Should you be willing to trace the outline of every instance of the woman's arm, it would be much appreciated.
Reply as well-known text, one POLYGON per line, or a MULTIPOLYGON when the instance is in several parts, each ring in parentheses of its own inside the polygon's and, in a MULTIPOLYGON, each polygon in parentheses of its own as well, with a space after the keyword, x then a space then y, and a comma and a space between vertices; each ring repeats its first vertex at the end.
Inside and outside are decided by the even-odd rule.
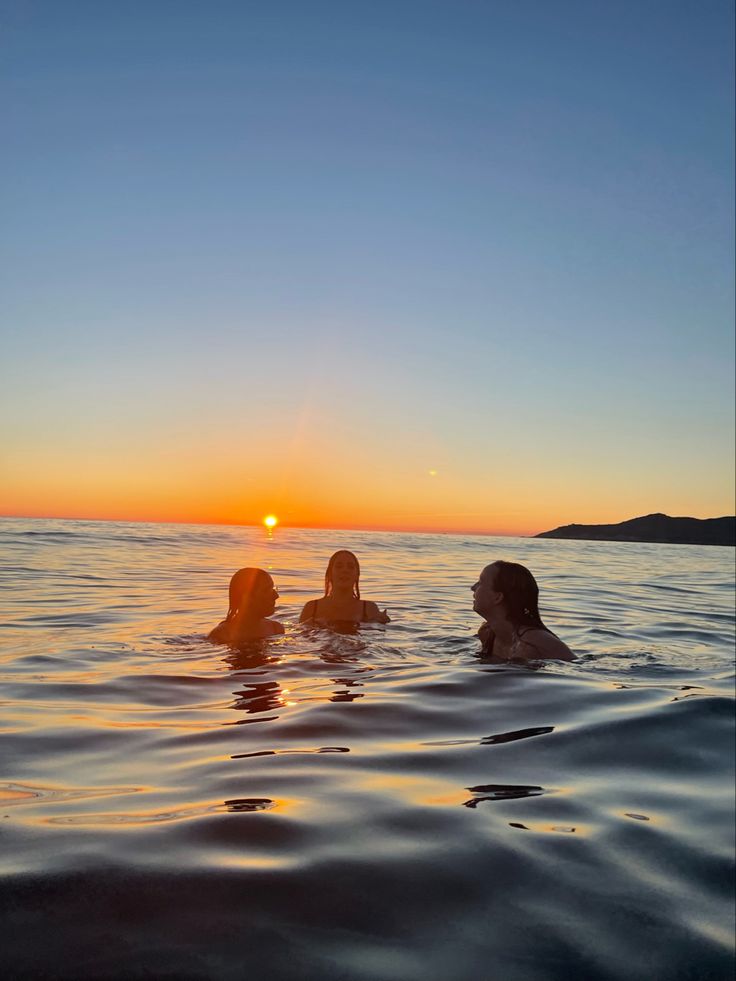
POLYGON ((375 622, 385 624, 391 622, 386 610, 380 611, 376 603, 367 600, 366 604, 367 622, 375 622))

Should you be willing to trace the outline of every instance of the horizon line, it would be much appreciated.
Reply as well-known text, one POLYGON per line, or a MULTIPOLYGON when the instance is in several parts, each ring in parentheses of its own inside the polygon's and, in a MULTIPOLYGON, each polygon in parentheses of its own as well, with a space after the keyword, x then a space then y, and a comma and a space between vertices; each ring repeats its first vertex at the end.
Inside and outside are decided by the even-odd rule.
MULTIPOLYGON (((403 528, 389 528, 382 526, 344 525, 302 525, 279 521, 275 529, 267 529, 262 522, 238 522, 219 520, 182 520, 75 516, 46 514, 42 515, 14 514, 0 513, 0 519, 17 520, 38 520, 81 521, 103 523, 197 525, 205 527, 262 528, 273 534, 278 527, 299 530, 372 532, 387 534, 411 534, 456 536, 530 539, 540 537, 548 532, 517 533, 497 531, 464 530, 411 527, 403 528)), ((585 527, 613 526, 641 518, 650 517, 664 512, 650 512, 646 514, 611 522, 575 523, 558 525, 547 531, 553 531, 578 525, 585 527)), ((719 520, 733 515, 718 515, 710 518, 699 518, 693 520, 719 520)), ((687 518, 692 516, 684 515, 665 515, 670 518, 687 518)))
POLYGON ((526 534, 503 532, 409 528, 389 528, 378 526, 369 527, 357 525, 343 526, 319 525, 299 525, 280 521, 275 529, 266 529, 262 522, 245 522, 149 519, 123 518, 108 517, 100 518, 47 514, 41 515, 11 514, 1 513, 0 519, 17 520, 41 520, 80 521, 104 523, 199 525, 207 527, 230 527, 261 528, 275 534, 278 528, 285 528, 297 530, 371 532, 387 534, 411 534, 486 537, 535 538, 537 533, 526 534))

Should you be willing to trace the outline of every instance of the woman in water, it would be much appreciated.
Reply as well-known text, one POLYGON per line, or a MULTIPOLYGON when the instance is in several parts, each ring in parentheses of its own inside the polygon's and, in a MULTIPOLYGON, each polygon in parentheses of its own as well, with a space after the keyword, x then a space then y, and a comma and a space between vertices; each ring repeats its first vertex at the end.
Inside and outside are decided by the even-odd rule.
POLYGON ((285 633, 281 623, 266 618, 273 614, 278 596, 271 576, 263 570, 255 568, 243 568, 234 573, 229 586, 229 608, 225 619, 212 630, 208 637, 210 641, 237 647, 242 642, 261 639, 285 633))
POLYGON ((570 661, 575 658, 568 647, 546 627, 540 616, 538 606, 538 586, 531 572, 520 564, 498 560, 484 568, 478 580, 471 588, 474 597, 472 609, 486 620, 477 633, 482 643, 482 655, 499 660, 522 660, 553 659, 570 661))
POLYGON ((385 624, 391 621, 385 610, 381 612, 375 602, 361 600, 359 586, 360 568, 357 558, 351 551, 339 550, 330 557, 325 575, 325 592, 322 598, 308 601, 303 608, 300 618, 301 622, 354 623, 372 622, 385 624))

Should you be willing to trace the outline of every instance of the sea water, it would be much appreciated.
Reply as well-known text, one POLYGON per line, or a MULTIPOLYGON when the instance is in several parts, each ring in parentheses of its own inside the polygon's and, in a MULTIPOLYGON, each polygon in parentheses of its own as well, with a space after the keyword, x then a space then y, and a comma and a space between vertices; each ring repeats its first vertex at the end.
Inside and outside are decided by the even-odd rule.
POLYGON ((0 523, 2 639, 0 818, 3 975, 10 978, 117 979, 340 979, 348 981, 538 981, 553 979, 719 979, 733 968, 734 552, 730 548, 335 531, 66 521, 3 519, 0 523), (527 564, 540 582, 542 616, 579 656, 572 664, 500 665, 480 661, 469 588, 484 565, 499 557, 527 564), (245 564, 268 568, 281 595, 276 615, 286 626, 285 636, 239 653, 208 644, 204 635, 226 613, 228 577, 245 564), (297 624, 303 602, 322 593, 326 559, 337 548, 351 548, 362 562, 361 595, 388 607, 393 622, 344 635, 297 624))

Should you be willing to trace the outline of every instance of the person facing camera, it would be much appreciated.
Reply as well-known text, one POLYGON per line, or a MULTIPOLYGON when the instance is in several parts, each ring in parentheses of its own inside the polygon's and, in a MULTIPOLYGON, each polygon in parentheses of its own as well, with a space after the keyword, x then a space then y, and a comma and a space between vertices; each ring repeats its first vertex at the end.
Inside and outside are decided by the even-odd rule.
POLYGON ((275 602, 279 595, 269 574, 263 570, 255 568, 244 568, 239 570, 232 576, 229 587, 229 606, 226 618, 211 631, 207 639, 214 643, 225 644, 236 647, 242 642, 261 639, 285 633, 282 623, 267 619, 275 611, 275 602))
POLYGON ((482 644, 481 654, 500 660, 519 660, 526 661, 542 659, 574 660, 573 652, 542 622, 538 607, 539 588, 531 572, 520 564, 497 560, 483 569, 477 582, 472 586, 474 611, 486 621, 477 632, 482 644))
POLYGON ((390 623, 386 610, 380 611, 376 603, 361 599, 359 586, 360 566, 356 556, 348 550, 339 550, 333 554, 329 560, 325 575, 325 592, 322 598, 311 600, 305 604, 300 617, 300 622, 331 623, 390 623))

